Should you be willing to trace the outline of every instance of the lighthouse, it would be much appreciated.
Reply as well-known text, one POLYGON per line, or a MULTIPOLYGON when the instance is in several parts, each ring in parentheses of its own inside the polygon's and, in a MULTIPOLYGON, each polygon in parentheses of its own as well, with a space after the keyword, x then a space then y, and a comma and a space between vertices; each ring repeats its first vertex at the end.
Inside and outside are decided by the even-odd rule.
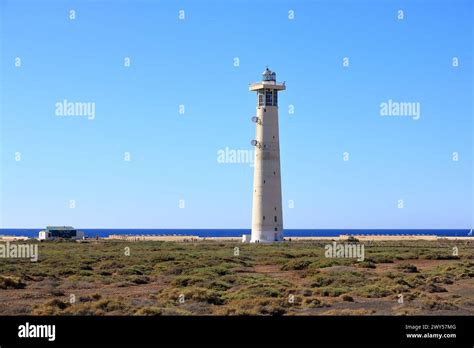
POLYGON ((267 67, 263 73, 262 81, 250 85, 248 90, 257 92, 257 100, 256 115, 252 119, 256 126, 256 137, 251 142, 255 149, 252 218, 252 226, 250 242, 255 243, 271 243, 283 240, 283 226, 281 180, 278 111, 278 92, 286 89, 285 83, 276 83, 276 73, 271 71, 267 67))

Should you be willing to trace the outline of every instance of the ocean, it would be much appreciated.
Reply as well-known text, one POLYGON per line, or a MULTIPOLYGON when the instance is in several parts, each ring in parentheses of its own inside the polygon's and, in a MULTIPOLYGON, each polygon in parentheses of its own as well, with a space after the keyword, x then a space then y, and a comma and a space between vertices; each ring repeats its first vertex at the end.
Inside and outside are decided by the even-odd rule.
MULTIPOLYGON (((338 236, 341 234, 387 235, 426 235, 449 236, 469 236, 471 229, 288 229, 284 231, 284 237, 315 237, 313 236, 328 237, 338 236)), ((87 237, 106 237, 113 234, 140 235, 192 235, 202 237, 240 237, 244 234, 250 234, 250 229, 84 229, 78 228, 79 230, 84 231, 87 237)), ((38 233, 42 228, 34 229, 0 229, 0 235, 11 235, 31 237, 38 237, 38 233)))

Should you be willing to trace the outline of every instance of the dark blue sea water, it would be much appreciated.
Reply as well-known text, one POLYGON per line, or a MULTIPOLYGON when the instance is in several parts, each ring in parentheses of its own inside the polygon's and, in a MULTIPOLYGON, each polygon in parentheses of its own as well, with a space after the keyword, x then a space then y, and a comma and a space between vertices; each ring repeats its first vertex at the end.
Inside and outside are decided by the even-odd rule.
MULTIPOLYGON (((298 236, 305 237, 316 236, 327 237, 338 236, 341 234, 358 234, 381 235, 399 235, 403 234, 414 235, 460 236, 468 236, 470 229, 288 229, 283 231, 286 237, 294 237, 298 236)), ((112 234, 119 234, 144 235, 148 234, 171 235, 191 235, 203 237, 240 237, 244 234, 250 234, 250 229, 83 229, 79 228, 79 230, 84 231, 87 237, 106 237, 112 234)), ((0 235, 12 235, 32 237, 37 237, 39 232, 42 228, 34 229, 0 229, 0 235)))

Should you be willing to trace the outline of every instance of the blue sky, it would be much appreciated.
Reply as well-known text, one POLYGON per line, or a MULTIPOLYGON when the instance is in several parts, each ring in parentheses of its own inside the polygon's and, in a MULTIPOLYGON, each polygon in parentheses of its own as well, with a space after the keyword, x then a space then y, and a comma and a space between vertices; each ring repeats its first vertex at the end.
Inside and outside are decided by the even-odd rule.
POLYGON ((20 1, 0 0, 1 22, 1 188, 0 228, 32 228, 63 224, 83 228, 250 228, 253 168, 247 163, 218 163, 217 152, 224 148, 250 150, 256 128, 249 120, 255 113, 255 95, 248 91, 248 83, 258 81, 266 65, 276 72, 278 81, 286 81, 287 90, 280 94, 279 107, 284 219, 285 228, 471 228, 473 224, 473 5, 471 1, 187 1, 20 1), (380 104, 389 100, 420 103, 420 119, 380 116, 380 104), (96 103, 96 119, 78 116, 57 117, 55 104, 64 101, 96 103), (131 67, 124 67, 124 57, 130 57, 131 67), (124 152, 131 153, 131 162, 124 161, 124 152), (404 20, 397 19, 398 10, 404 10, 404 20), (343 67, 343 57, 349 57, 349 67, 343 67), (452 57, 459 59, 459 66, 453 68, 452 57), (70 9, 77 13, 74 21, 69 18, 70 9), (349 161, 343 161, 343 152, 349 152, 349 161), (15 58, 21 58, 21 67, 15 66, 15 58), (459 153, 459 161, 453 161, 453 152, 459 153), (179 18, 179 10, 184 10, 185 20, 179 18), (294 105, 294 114, 289 114, 289 105, 294 105), (184 114, 179 114, 179 105, 184 105, 184 114), (234 58, 241 64, 234 67, 234 58))

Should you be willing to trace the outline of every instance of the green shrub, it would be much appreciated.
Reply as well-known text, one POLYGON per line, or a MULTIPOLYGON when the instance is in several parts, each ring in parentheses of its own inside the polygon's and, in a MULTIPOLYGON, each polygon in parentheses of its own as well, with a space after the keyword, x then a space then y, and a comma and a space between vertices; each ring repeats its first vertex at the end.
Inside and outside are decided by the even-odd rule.
POLYGON ((55 307, 62 310, 68 307, 71 304, 62 301, 58 299, 53 299, 46 303, 46 306, 53 307, 55 307))
POLYGON ((376 284, 371 284, 359 289, 354 290, 361 296, 369 298, 379 298, 386 297, 392 294, 393 292, 387 288, 376 284))
POLYGON ((343 301, 352 302, 354 301, 353 297, 350 296, 346 294, 344 295, 342 295, 341 298, 343 301))
POLYGON ((209 284, 207 288, 215 290, 220 291, 225 291, 231 288, 232 286, 230 283, 217 280, 219 281, 214 281, 209 284))
POLYGON ((206 279, 206 278, 199 276, 193 276, 183 275, 181 276, 177 276, 172 280, 171 284, 178 287, 184 287, 191 286, 197 284, 203 283, 206 279))
POLYGON ((309 285, 313 288, 316 287, 321 287, 328 286, 332 284, 334 280, 330 277, 326 275, 318 275, 313 278, 311 284, 309 285))
POLYGON ((357 266, 361 268, 365 268, 374 269, 376 268, 376 264, 373 261, 369 260, 365 260, 357 263, 357 266))
POLYGON ((138 309, 135 313, 135 315, 142 316, 158 316, 163 314, 161 313, 163 313, 161 308, 153 307, 146 307, 138 309))
POLYGON ((394 261, 394 257, 386 255, 375 255, 371 257, 372 261, 377 264, 378 263, 393 263, 394 261))
POLYGON ((310 260, 305 259, 301 260, 295 259, 297 260, 291 260, 281 267, 281 269, 285 271, 292 270, 301 270, 306 269, 310 264, 311 266, 312 261, 310 260))
POLYGON ((417 273, 418 271, 417 267, 415 265, 409 264, 401 264, 397 266, 398 269, 406 273, 417 273))
POLYGON ((22 289, 26 287, 26 284, 22 282, 20 278, 18 277, 8 277, 0 276, 0 289, 10 289, 8 288, 15 289, 22 289))
POLYGON ((185 298, 190 298, 193 300, 200 302, 206 302, 210 304, 218 305, 222 305, 226 302, 225 300, 218 292, 203 288, 190 288, 192 289, 188 289, 185 293, 185 298))
POLYGON ((339 288, 325 287, 327 288, 322 288, 318 289, 318 291, 321 296, 330 297, 337 297, 343 294, 348 292, 350 290, 347 288, 339 288))
POLYGON ((147 284, 150 282, 150 278, 146 276, 133 276, 135 277, 130 277, 129 280, 133 283, 138 285, 147 284))
POLYGON ((64 296, 65 294, 63 290, 57 289, 52 289, 50 292, 51 295, 54 296, 64 296))

